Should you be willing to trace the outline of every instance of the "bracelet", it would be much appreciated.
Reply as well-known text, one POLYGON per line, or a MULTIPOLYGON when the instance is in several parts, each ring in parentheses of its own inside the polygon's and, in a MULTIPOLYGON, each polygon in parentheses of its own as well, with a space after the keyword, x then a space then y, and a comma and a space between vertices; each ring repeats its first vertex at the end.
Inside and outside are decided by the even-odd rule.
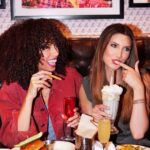
POLYGON ((144 103, 145 103, 144 99, 136 99, 138 100, 135 100, 134 99, 133 104, 144 103))

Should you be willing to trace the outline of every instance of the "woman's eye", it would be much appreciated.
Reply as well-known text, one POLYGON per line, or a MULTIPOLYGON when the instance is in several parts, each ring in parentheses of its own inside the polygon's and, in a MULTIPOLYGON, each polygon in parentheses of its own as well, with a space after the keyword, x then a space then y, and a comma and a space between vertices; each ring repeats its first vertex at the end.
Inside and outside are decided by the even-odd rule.
POLYGON ((125 52, 126 50, 127 52, 131 51, 131 48, 127 48, 129 47, 125 48, 125 52))
POLYGON ((116 46, 117 48, 117 44, 111 44, 111 47, 115 48, 116 46))

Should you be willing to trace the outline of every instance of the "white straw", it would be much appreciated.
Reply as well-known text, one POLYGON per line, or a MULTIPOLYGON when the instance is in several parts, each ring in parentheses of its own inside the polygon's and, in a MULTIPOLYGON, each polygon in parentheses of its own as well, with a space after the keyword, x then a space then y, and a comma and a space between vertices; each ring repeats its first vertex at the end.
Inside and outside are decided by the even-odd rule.
POLYGON ((110 85, 113 85, 114 83, 114 70, 112 70, 110 80, 110 85))

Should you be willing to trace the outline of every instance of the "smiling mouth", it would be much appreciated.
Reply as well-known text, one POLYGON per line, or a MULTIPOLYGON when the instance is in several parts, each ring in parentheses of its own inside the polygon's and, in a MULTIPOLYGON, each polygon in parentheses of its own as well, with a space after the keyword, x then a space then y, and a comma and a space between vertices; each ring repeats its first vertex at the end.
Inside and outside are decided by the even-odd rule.
POLYGON ((48 61, 49 66, 56 66, 57 59, 52 59, 48 61))

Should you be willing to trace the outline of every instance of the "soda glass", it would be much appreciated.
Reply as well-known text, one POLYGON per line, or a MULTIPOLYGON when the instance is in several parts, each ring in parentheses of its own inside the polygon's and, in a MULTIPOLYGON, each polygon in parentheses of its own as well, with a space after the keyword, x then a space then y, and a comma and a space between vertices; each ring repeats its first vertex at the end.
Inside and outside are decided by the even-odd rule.
MULTIPOLYGON (((63 103, 64 116, 65 115, 67 117, 66 120, 74 115, 75 103, 76 98, 74 97, 65 97, 63 103)), ((61 138, 62 140, 69 141, 73 142, 75 138, 74 137, 72 134, 74 134, 72 132, 72 128, 67 126, 67 124, 64 119, 64 130, 63 128, 64 132, 64 137, 61 138)))
POLYGON ((103 150, 108 142, 109 142, 111 130, 111 121, 108 119, 101 119, 100 121, 99 119, 98 126, 98 138, 100 142, 103 146, 103 150))

